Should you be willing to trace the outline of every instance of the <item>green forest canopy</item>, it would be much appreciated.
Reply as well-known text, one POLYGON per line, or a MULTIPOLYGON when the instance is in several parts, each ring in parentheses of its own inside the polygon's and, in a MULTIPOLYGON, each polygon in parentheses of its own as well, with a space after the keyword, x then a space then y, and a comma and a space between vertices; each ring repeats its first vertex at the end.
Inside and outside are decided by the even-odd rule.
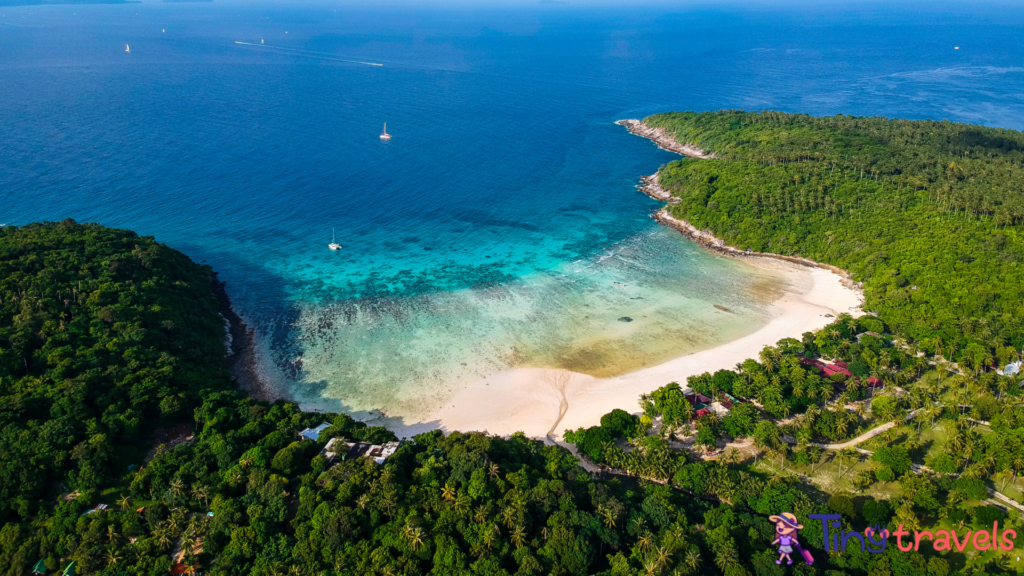
MULTIPOLYGON (((515 435, 507 440, 479 434, 421 434, 380 466, 365 458, 329 463, 320 452, 330 437, 377 443, 395 439, 388 430, 367 427, 344 415, 307 413, 284 401, 268 404, 229 391, 229 374, 222 369, 224 326, 210 289, 212 272, 148 237, 67 221, 0 229, 0 437, 0 574, 18 574, 41 561, 54 574, 75 562, 79 574, 165 574, 176 559, 212 574, 491 574, 495 576, 683 574, 780 574, 768 513, 859 512, 852 496, 826 497, 811 486, 718 462, 690 462, 659 436, 637 437, 640 449, 628 451, 601 441, 592 447, 608 464, 668 483, 591 480, 566 451, 515 435), (155 425, 179 422, 194 425, 195 440, 157 452, 138 470, 155 425), (332 424, 317 441, 299 440, 295 433, 324 421, 332 424), (113 505, 107 512, 88 513, 98 501, 113 505), (73 489, 78 497, 54 501, 59 493, 73 489)), ((866 282, 869 301, 892 326, 947 352, 968 353, 977 372, 986 358, 1002 358, 1002 342, 1021 344, 1016 276, 1020 221, 1010 183, 1020 183, 1020 134, 951 124, 726 112, 656 116, 647 121, 715 152, 720 161, 681 160, 662 169, 662 182, 684 200, 672 212, 743 247, 806 256, 847 268, 866 282)), ((842 356, 867 375, 882 341, 855 335, 879 319, 840 319, 828 335, 780 342, 736 374, 726 371, 694 378, 693 388, 756 397, 774 414, 804 408, 832 384, 806 375, 795 355, 848 342, 842 356)), ((952 502, 988 496, 982 478, 907 476, 900 477, 900 520, 917 515, 966 522, 969 516, 952 502)), ((947 574, 960 556, 861 552, 828 555, 817 547, 821 537, 812 526, 802 533, 825 573, 947 574)), ((737 408, 721 422, 698 419, 698 443, 713 444, 721 432, 759 437, 781 429, 754 411, 737 408)), ((991 415, 994 438, 985 454, 1006 467, 1019 452, 1022 411, 991 415)), ((796 436, 846 438, 856 424, 817 410, 805 414, 796 436)), ((645 412, 683 421, 688 404, 675 384, 645 398, 645 412)), ((635 417, 614 412, 601 419, 607 438, 640 435, 635 417)), ((889 504, 868 499, 858 514, 879 524, 891 515, 889 504)), ((904 453, 878 451, 885 471, 905 470, 904 453)), ((1006 519, 995 507, 973 507, 975 524, 1006 519)), ((916 354, 890 356, 908 374, 920 367, 902 364, 916 354)), ((596 430, 575 431, 582 445, 596 430)))
POLYGON ((223 369, 225 327, 210 287, 212 270, 155 241, 132 232, 69 221, 0 228, 0 407, 0 520, 15 512, 23 517, 36 513, 35 499, 45 496, 52 498, 68 484, 84 490, 98 486, 111 474, 141 460, 142 444, 157 423, 188 417, 205 392, 230 387, 230 374, 223 369))
POLYGON ((1024 268, 1024 241, 1020 235, 1024 216, 1024 134, 1017 131, 945 122, 840 116, 822 117, 774 112, 727 111, 656 114, 644 120, 649 126, 663 128, 681 142, 694 144, 715 154, 716 160, 680 159, 661 168, 660 183, 683 201, 670 207, 671 213, 743 249, 802 256, 848 269, 856 279, 864 281, 868 309, 875 310, 898 332, 957 355, 971 342, 993 348, 1009 342, 1019 349, 1024 343, 1024 268))

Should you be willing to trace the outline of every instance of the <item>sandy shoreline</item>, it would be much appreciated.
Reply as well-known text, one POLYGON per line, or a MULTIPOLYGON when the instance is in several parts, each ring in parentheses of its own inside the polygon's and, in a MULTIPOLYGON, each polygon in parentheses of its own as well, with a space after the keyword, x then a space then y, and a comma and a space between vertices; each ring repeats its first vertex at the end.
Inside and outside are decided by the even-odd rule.
POLYGON ((597 425, 601 416, 617 407, 637 414, 640 396, 673 381, 683 384, 687 377, 724 368, 734 368, 737 363, 749 358, 756 358, 762 348, 786 337, 799 338, 805 332, 820 329, 833 320, 825 314, 837 315, 845 312, 860 316, 861 297, 859 292, 845 285, 844 278, 825 268, 813 268, 766 258, 743 258, 746 263, 760 267, 770 267, 791 276, 796 283, 804 285, 802 290, 787 292, 771 305, 773 318, 754 333, 716 347, 679 357, 659 365, 615 377, 599 379, 583 374, 554 369, 530 368, 507 370, 472 383, 457 394, 446 407, 433 414, 423 423, 393 427, 400 438, 435 429, 447 431, 486 431, 492 434, 508 435, 520 431, 533 438, 544 438, 550 431, 557 440, 566 429, 597 425))
MULTIPOLYGON (((367 423, 391 427, 401 439, 435 429, 508 435, 521 431, 530 437, 559 439, 565 430, 599 424, 600 417, 616 407, 638 414, 640 396, 673 381, 684 384, 687 377, 731 367, 749 358, 756 358, 762 348, 786 337, 799 338, 805 332, 822 328, 840 313, 861 314, 862 293, 844 270, 801 258, 742 251, 672 216, 664 208, 652 216, 660 223, 672 227, 714 253, 734 258, 750 266, 770 269, 783 278, 789 288, 769 306, 771 320, 753 333, 715 347, 681 356, 658 365, 614 377, 600 378, 559 369, 523 368, 502 371, 470 383, 439 409, 416 423, 385 417, 367 423)), ((259 400, 273 400, 282 395, 261 373, 253 332, 232 309, 222 283, 215 281, 215 290, 234 337, 235 353, 225 362, 235 375, 237 386, 259 400)), ((681 145, 660 129, 653 129, 636 120, 618 121, 633 133, 648 138, 667 150, 697 158, 714 158, 695 146, 681 145)), ((667 202, 679 201, 659 186, 657 174, 644 178, 639 189, 654 198, 667 202)))
MULTIPOLYGON (((662 364, 615 377, 598 379, 585 374, 546 368, 526 368, 503 371, 472 383, 455 395, 449 405, 417 424, 392 426, 400 438, 435 429, 450 431, 484 431, 505 436, 522 430, 528 437, 560 439, 564 430, 597 425, 601 416, 616 408, 638 413, 640 396, 673 381, 684 384, 687 377, 734 366, 738 363, 757 356, 761 349, 787 337, 800 338, 803 333, 820 329, 841 313, 862 314, 863 295, 858 286, 843 269, 802 258, 739 250, 712 235, 670 215, 665 208, 652 216, 660 223, 671 227, 713 252, 738 259, 748 265, 774 269, 790 277, 791 286, 803 288, 790 289, 771 305, 772 320, 751 334, 712 348, 676 358, 662 364)), ((638 120, 619 120, 631 133, 650 139, 664 149, 695 158, 715 158, 696 146, 679 143, 662 129, 651 128, 638 120)), ((657 173, 642 179, 639 189, 653 198, 667 202, 680 201, 659 185, 657 173)))

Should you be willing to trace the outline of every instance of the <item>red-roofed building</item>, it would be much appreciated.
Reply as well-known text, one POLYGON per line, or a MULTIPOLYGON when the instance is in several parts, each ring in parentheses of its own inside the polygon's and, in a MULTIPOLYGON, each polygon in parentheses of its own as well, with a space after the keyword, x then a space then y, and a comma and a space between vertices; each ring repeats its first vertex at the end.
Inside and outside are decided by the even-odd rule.
POLYGON ((825 365, 823 369, 826 375, 830 376, 833 374, 842 374, 845 376, 850 377, 854 376, 846 368, 835 365, 825 365))
POLYGON ((711 403, 712 399, 698 393, 693 394, 686 394, 685 397, 690 404, 695 406, 699 404, 706 404, 711 403))
POLYGON ((821 369, 825 368, 825 364, 821 361, 817 359, 813 358, 801 358, 801 364, 814 367, 821 369))
POLYGON ((702 408, 696 412, 694 416, 694 417, 698 419, 704 416, 710 415, 711 413, 708 409, 704 408, 702 408))
POLYGON ((876 377, 873 376, 869 377, 867 385, 871 387, 883 387, 884 383, 876 377))

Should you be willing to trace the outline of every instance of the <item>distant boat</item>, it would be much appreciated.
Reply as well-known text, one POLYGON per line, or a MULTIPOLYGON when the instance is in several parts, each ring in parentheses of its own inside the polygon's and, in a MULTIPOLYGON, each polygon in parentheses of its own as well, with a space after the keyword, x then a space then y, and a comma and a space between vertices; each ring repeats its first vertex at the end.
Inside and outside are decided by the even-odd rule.
POLYGON ((626 286, 624 283, 618 282, 617 281, 613 283, 617 286, 623 287, 626 286))
POLYGON ((332 226, 332 242, 328 245, 329 249, 336 251, 337 250, 341 250, 342 246, 336 243, 335 234, 335 230, 332 226))
POLYGON ((392 136, 388 134, 386 130, 386 123, 384 123, 384 126, 383 131, 379 137, 383 140, 389 140, 392 136))
POLYGON ((130 52, 130 46, 126 44, 126 52, 130 52))

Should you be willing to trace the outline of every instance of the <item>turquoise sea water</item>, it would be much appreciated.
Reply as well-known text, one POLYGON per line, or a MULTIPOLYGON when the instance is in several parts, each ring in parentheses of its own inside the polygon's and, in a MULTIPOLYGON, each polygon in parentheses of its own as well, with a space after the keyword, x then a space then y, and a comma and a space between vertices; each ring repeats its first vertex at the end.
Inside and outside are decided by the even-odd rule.
POLYGON ((947 119, 1024 129, 1024 53, 1020 46, 1024 8, 1010 5, 933 5, 894 9, 878 4, 838 3, 819 8, 689 4, 640 6, 462 4, 455 8, 270 2, 132 5, 0 8, 0 224, 69 218, 131 228, 159 239, 218 269, 240 311, 260 332, 267 368, 284 393, 318 406, 413 415, 442 402, 453 387, 495 370, 522 365, 558 365, 605 376, 656 362, 746 333, 766 321, 764 302, 779 289, 779 280, 704 253, 647 217, 659 205, 633 190, 638 177, 675 158, 612 123, 672 109, 739 108, 947 119), (326 250, 334 226, 343 252, 326 250), (376 137, 385 121, 395 138, 385 142, 376 137))

